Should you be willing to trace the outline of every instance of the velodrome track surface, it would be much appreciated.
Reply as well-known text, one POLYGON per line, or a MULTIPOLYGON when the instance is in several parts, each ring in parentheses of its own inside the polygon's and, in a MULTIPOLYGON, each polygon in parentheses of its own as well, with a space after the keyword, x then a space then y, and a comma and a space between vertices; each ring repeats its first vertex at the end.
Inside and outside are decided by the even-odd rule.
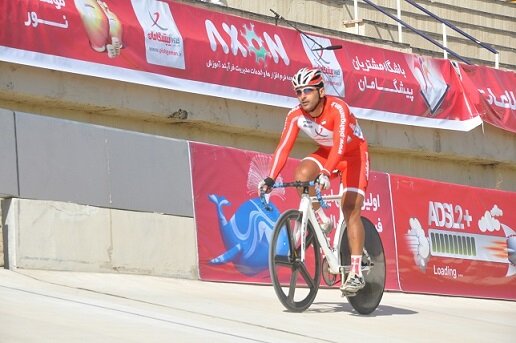
POLYGON ((369 316, 358 316, 337 289, 320 289, 312 306, 303 313, 287 313, 277 299, 271 286, 218 283, 135 275, 22 270, 12 271, 0 269, 0 342, 204 342, 349 342, 355 340, 362 342, 516 342, 516 302, 479 299, 423 295, 392 292, 385 293, 379 308, 369 316))

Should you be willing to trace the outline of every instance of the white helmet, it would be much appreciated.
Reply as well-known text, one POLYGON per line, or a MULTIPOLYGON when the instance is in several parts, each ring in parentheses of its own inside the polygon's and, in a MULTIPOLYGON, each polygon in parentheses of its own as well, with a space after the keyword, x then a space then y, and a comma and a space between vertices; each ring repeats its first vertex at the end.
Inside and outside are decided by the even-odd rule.
POLYGON ((307 86, 322 87, 324 86, 321 71, 318 69, 301 68, 292 78, 292 82, 294 89, 302 88, 307 86))

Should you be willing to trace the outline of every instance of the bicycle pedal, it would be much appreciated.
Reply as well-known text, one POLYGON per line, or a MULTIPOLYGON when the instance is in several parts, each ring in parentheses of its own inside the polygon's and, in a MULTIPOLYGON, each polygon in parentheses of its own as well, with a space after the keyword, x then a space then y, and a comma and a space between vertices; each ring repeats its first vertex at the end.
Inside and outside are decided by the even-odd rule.
POLYGON ((357 295, 357 292, 349 292, 341 290, 341 297, 352 297, 357 295))

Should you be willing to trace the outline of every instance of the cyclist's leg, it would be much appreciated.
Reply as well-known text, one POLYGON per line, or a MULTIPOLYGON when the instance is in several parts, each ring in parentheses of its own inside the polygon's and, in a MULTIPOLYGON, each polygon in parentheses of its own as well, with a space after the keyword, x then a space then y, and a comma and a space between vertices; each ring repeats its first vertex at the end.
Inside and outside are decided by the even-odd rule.
POLYGON ((342 209, 347 227, 347 233, 351 255, 351 270, 346 281, 341 287, 343 291, 356 292, 365 285, 361 270, 361 260, 363 251, 365 236, 365 232, 361 217, 361 210, 364 200, 368 179, 369 163, 367 150, 365 150, 341 163, 340 168, 344 190, 341 201, 342 209))
POLYGON ((320 171, 320 167, 317 161, 311 157, 307 157, 300 162, 296 168, 294 177, 296 181, 310 181, 316 178, 320 171))
MULTIPOLYGON (((326 160, 326 152, 322 149, 318 149, 317 151, 303 159, 297 167, 295 173, 295 180, 302 181, 312 181, 318 176, 326 160)), ((314 203, 312 205, 322 229, 325 233, 329 233, 333 228, 333 222, 324 212, 319 203, 314 203)), ((315 191, 313 187, 308 191, 311 196, 315 196, 315 191)), ((298 189, 299 194, 301 194, 302 190, 298 189)))
MULTIPOLYGON (((325 160, 323 156, 319 153, 319 149, 317 151, 310 155, 306 157, 300 162, 296 168, 294 177, 296 181, 311 181, 315 179, 319 174, 323 164, 325 160)), ((309 190, 312 197, 316 194, 313 188, 309 190)), ((314 204, 314 209, 318 209, 320 204, 314 204)), ((301 194, 302 190, 298 189, 299 194, 301 194)))
POLYGON ((364 195, 357 192, 357 190, 348 188, 342 196, 342 209, 346 223, 351 255, 362 255, 364 243, 364 228, 361 219, 361 209, 364 199, 364 195))
POLYGON ((341 174, 341 179, 343 190, 341 202, 342 209, 347 226, 348 233, 348 237, 350 244, 350 251, 352 255, 362 255, 365 234, 363 225, 361 219, 361 209, 364 201, 369 175, 369 161, 367 148, 364 148, 351 157, 339 163, 338 168, 341 174))

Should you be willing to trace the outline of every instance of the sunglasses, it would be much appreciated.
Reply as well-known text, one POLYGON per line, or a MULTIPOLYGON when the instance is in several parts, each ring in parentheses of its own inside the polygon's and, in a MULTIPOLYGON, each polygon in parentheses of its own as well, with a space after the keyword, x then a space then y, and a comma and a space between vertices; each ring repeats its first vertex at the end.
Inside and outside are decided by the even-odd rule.
POLYGON ((317 89, 318 88, 312 87, 307 87, 305 88, 296 90, 296 92, 297 96, 301 96, 302 94, 307 95, 311 93, 317 89))

